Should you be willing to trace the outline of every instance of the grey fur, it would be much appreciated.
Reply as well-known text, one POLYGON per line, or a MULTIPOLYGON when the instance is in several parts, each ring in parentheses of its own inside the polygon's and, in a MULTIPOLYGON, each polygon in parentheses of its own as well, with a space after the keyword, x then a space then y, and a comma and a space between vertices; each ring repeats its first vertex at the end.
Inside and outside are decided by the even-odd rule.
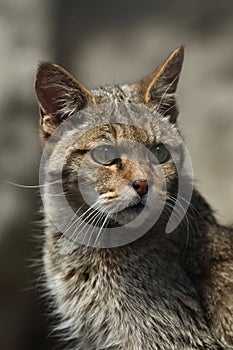
MULTIPOLYGON (((219 226, 214 217, 211 209, 200 194, 194 190, 189 210, 180 225, 170 234, 165 234, 167 215, 166 211, 151 229, 143 237, 125 246, 109 249, 97 249, 76 244, 66 236, 59 233, 45 214, 45 231, 44 262, 47 288, 55 303, 55 310, 63 320, 57 330, 75 342, 74 350, 182 350, 207 349, 216 350, 233 348, 232 297, 233 292, 232 261, 232 230, 219 226)), ((172 87, 174 76, 180 73, 180 65, 167 82, 157 78, 159 88, 152 90, 151 96, 157 101, 148 101, 149 113, 152 121, 146 124, 152 134, 157 135, 168 127, 174 134, 180 134, 175 124, 177 109, 173 108, 175 88, 170 91, 161 88, 161 80, 172 87), (165 104, 161 103, 162 99, 167 100, 165 104)), ((123 103, 130 112, 130 103, 143 104, 143 96, 139 93, 145 93, 145 81, 140 84, 118 86, 96 89, 86 96, 84 108, 90 105, 90 95, 98 104, 105 103, 113 104, 123 103)), ((77 199, 78 189, 75 188, 74 158, 68 156, 65 169, 69 175, 64 180, 64 186, 71 195, 70 202, 76 210, 80 203, 77 199)), ((66 144, 60 144, 55 152, 51 143, 51 153, 52 167, 47 180, 52 182, 56 167, 59 162, 59 148, 64 148, 66 144)), ((38 92, 41 80, 37 77, 36 90, 42 112, 42 121, 46 114, 53 118, 58 117, 48 112, 44 106, 44 100, 38 92)), ((167 179, 172 188, 171 193, 176 191, 176 179, 172 168, 167 169, 167 179)), ((43 130, 45 140, 50 130, 51 124, 43 130)), ((81 152, 75 160, 76 165, 82 161, 81 152)), ((109 121, 108 116, 99 117, 101 122, 109 121)), ((42 69, 46 74, 47 66, 40 66, 38 76, 42 69)), ((86 125, 91 125, 91 116, 85 120, 86 125)), ((104 174, 99 186, 105 186, 104 174)), ((53 192, 52 186, 47 194, 48 198, 53 192)), ((69 116, 69 111, 63 111, 62 115, 69 116)), ((138 131, 138 142, 142 136, 138 131)), ((77 94, 81 91, 78 85, 77 94)), ((78 135, 81 129, 76 131, 78 135)))

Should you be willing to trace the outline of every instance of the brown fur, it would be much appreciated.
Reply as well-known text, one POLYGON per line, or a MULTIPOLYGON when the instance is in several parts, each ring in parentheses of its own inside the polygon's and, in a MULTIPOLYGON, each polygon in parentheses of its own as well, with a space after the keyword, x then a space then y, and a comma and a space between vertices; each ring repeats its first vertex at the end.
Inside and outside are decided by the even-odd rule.
MULTIPOLYGON (((61 327, 76 344, 74 349, 87 350, 156 350, 233 349, 233 248, 233 233, 232 229, 218 225, 209 206, 200 194, 195 190, 186 216, 177 228, 170 234, 164 234, 167 221, 166 209, 156 223, 146 234, 130 244, 115 248, 94 248, 78 245, 58 231, 46 216, 45 229, 44 263, 48 289, 55 302, 57 311, 63 320, 61 327)), ((183 46, 171 54, 161 67, 137 84, 100 88, 89 92, 63 69, 47 61, 39 66, 36 78, 35 88, 41 112, 41 127, 44 141, 54 131, 61 121, 93 104, 107 103, 110 116, 116 103, 122 103, 128 118, 142 118, 134 110, 134 104, 147 106, 148 121, 146 130, 124 124, 110 123, 109 116, 99 112, 99 122, 102 126, 83 133, 81 127, 84 122, 91 126, 95 117, 87 110, 85 120, 80 117, 80 125, 75 132, 77 140, 72 147, 68 146, 68 137, 57 143, 47 141, 53 151, 51 155, 47 181, 52 182, 57 170, 62 150, 67 149, 68 154, 64 165, 63 186, 71 207, 76 211, 83 203, 77 183, 77 169, 81 167, 85 154, 89 162, 93 163, 88 152, 103 140, 117 140, 122 137, 142 144, 146 147, 152 147, 167 130, 167 140, 177 152, 177 161, 181 169, 183 165, 182 150, 182 143, 177 141, 178 130, 176 122, 178 111, 174 97, 183 60, 183 46)), ((110 200, 121 193, 132 191, 133 180, 144 177, 145 170, 152 175, 152 187, 157 192, 163 192, 156 166, 148 166, 145 154, 139 154, 137 163, 124 160, 120 167, 115 164, 101 167, 98 175, 96 188, 99 195, 107 194, 110 200), (122 184, 119 188, 119 182, 122 178, 128 185, 122 184), (136 163, 145 165, 138 167, 136 163)), ((177 192, 177 171, 172 159, 161 165, 167 184, 167 191, 175 196, 177 192)), ((139 212, 127 208, 128 214, 120 213, 108 224, 115 226, 126 223, 129 218, 137 216, 139 212)), ((84 171, 83 178, 92 181, 92 171, 84 171)), ((49 187, 47 196, 55 194, 57 188, 49 187)), ((55 215, 60 216, 54 207, 55 215)), ((84 205, 83 212, 88 208, 84 205)))

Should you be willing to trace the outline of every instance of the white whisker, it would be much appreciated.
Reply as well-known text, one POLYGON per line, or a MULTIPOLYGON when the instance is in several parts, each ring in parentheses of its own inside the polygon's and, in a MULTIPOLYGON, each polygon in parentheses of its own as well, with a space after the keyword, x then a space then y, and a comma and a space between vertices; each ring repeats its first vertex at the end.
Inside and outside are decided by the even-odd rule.
POLYGON ((26 188, 30 189, 37 188, 41 188, 49 186, 57 183, 62 182, 62 180, 59 180, 55 181, 51 183, 47 183, 40 185, 28 185, 20 184, 8 181, 4 181, 4 183, 5 183, 21 188, 26 188))

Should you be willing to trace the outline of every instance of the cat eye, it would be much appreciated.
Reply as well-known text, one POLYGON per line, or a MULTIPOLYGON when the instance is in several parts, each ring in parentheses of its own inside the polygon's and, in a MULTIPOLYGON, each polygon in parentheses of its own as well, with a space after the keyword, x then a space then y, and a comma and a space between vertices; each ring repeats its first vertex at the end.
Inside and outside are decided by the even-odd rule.
POLYGON ((119 152, 114 146, 108 145, 100 145, 102 146, 95 147, 95 148, 91 150, 91 155, 93 160, 98 163, 104 165, 111 165, 115 163, 119 160, 120 156, 119 157, 119 152))
POLYGON ((170 153, 167 148, 162 144, 160 144, 155 146, 150 149, 149 156, 148 156, 150 161, 154 163, 158 163, 157 162, 161 164, 164 163, 169 160, 170 156, 170 153))

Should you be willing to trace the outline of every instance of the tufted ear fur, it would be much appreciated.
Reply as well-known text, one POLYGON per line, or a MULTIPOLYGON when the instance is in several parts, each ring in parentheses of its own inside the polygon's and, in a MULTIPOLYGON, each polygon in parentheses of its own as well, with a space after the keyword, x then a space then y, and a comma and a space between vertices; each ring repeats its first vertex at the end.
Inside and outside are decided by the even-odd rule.
POLYGON ((95 103, 94 98, 90 92, 80 84, 77 80, 61 67, 50 62, 42 62, 39 66, 36 74, 35 83, 35 89, 36 95, 40 108, 40 121, 43 139, 50 136, 61 121, 87 106, 95 103))
POLYGON ((160 114, 170 117, 170 122, 175 123, 177 118, 178 112, 176 104, 175 95, 179 78, 181 71, 184 55, 184 46, 180 46, 174 51, 173 51, 160 67, 153 73, 148 76, 139 82, 139 90, 144 103, 148 105, 153 108, 156 108, 160 114))

